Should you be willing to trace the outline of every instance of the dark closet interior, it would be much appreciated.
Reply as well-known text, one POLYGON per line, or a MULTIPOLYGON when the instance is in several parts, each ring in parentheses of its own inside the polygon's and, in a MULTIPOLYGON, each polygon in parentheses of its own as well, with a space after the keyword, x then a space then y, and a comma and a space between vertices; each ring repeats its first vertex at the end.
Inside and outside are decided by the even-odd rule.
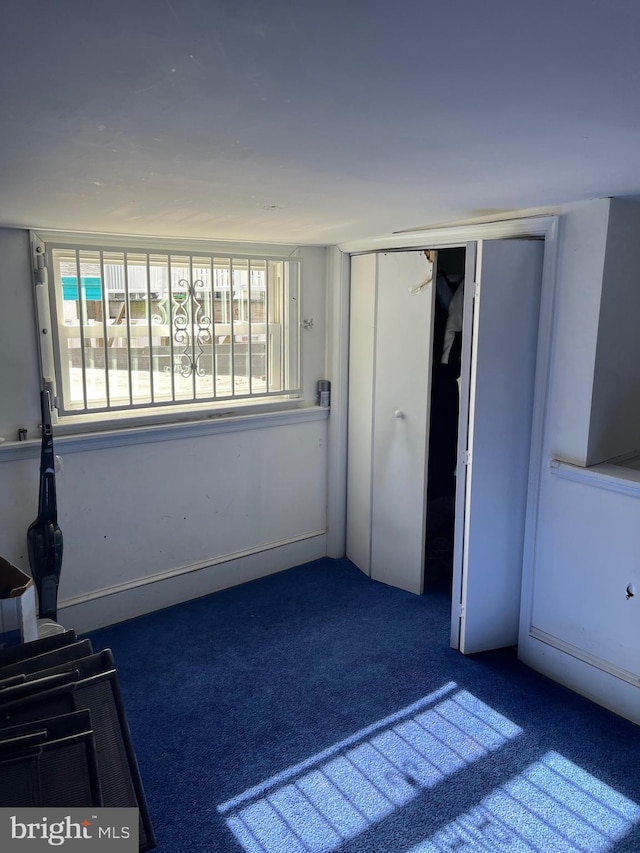
POLYGON ((461 306, 462 289, 455 300, 456 291, 463 286, 465 270, 465 248, 451 248, 437 251, 435 278, 436 288, 434 315, 428 467, 425 572, 425 591, 437 589, 450 592, 453 566, 454 519, 459 400, 458 380, 461 361, 461 330, 457 329, 456 306, 461 306), (445 349, 445 340, 450 340, 450 348, 445 349))

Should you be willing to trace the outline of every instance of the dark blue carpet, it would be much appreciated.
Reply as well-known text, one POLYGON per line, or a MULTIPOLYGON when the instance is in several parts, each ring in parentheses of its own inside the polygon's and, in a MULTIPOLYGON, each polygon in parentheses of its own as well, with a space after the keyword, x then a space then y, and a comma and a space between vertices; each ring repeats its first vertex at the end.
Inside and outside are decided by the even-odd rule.
POLYGON ((640 852, 640 729, 528 669, 509 650, 465 657, 449 648, 449 604, 445 595, 433 593, 418 597, 369 580, 346 560, 325 559, 92 634, 93 647, 113 649, 160 853, 319 853, 336 849, 344 853, 501 853, 640 852))

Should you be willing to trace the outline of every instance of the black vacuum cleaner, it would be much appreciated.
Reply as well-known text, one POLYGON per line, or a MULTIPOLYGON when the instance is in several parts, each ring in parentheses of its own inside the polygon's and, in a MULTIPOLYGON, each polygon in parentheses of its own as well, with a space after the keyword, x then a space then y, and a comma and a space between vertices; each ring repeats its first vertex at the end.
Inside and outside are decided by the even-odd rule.
POLYGON ((39 607, 39 618, 56 621, 57 613, 57 595, 62 562, 63 546, 62 532, 57 523, 57 512, 55 474, 55 461, 50 410, 49 391, 41 391, 42 426, 42 438, 38 517, 30 526, 27 533, 28 553, 31 572, 38 593, 39 607))

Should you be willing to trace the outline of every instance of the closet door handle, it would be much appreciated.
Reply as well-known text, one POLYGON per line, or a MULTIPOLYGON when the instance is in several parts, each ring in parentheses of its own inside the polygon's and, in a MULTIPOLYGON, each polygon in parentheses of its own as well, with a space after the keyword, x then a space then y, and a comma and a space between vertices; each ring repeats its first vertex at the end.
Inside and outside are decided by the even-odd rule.
POLYGON ((404 411, 400 409, 395 409, 394 414, 395 418, 400 419, 404 419, 405 417, 405 413, 404 411))

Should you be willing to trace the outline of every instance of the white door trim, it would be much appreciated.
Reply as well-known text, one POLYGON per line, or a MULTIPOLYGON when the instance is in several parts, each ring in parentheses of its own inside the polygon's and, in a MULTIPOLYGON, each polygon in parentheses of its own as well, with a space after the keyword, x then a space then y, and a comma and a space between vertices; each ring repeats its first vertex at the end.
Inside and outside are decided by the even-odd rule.
POLYGON ((472 225, 427 229, 417 232, 394 234, 373 238, 345 242, 339 245, 341 251, 351 254, 385 251, 445 248, 455 246, 462 246, 472 241, 495 239, 503 239, 511 237, 548 237, 559 217, 545 215, 472 225))
POLYGON ((325 375, 331 382, 331 405, 328 425, 327 478, 327 556, 334 558, 344 557, 346 546, 347 456, 348 396, 349 342, 350 256, 341 252, 337 247, 329 247, 327 261, 327 326, 325 368, 325 375))
POLYGON ((467 487, 468 465, 464 455, 468 452, 470 399, 472 385, 471 372, 471 357, 475 300, 476 270, 481 260, 479 256, 482 244, 474 241, 467 244, 465 263, 465 283, 462 339, 459 411, 458 422, 458 438, 456 460, 456 477, 454 547, 450 646, 456 649, 460 647, 464 574, 466 570, 465 535, 465 525, 464 520, 467 511, 468 491, 467 487))

